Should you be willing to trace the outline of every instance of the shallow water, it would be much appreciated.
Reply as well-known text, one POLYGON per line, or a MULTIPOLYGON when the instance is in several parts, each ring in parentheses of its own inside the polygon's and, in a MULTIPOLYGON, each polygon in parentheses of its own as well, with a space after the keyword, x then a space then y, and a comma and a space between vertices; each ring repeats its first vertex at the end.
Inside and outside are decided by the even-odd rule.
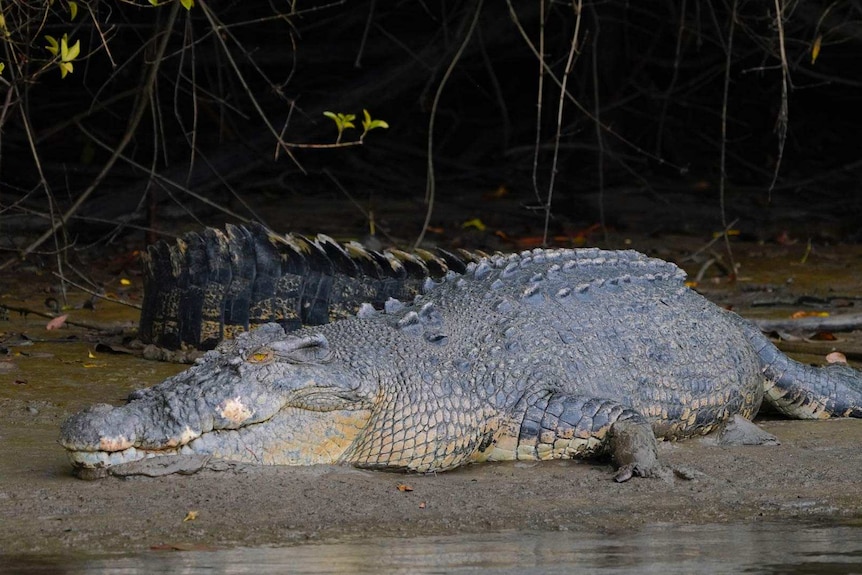
POLYGON ((206 551, 155 551, 134 555, 89 558, 69 556, 4 558, 0 573, 135 574, 170 573, 196 574, 201 573, 246 574, 286 573, 307 574, 375 574, 438 573, 549 574, 583 572, 604 574, 655 573, 845 574, 862 573, 862 527, 855 525, 809 525, 792 522, 738 525, 652 526, 639 531, 614 534, 563 532, 519 532, 407 538, 381 538, 353 542, 312 544, 275 548, 241 548, 206 551))

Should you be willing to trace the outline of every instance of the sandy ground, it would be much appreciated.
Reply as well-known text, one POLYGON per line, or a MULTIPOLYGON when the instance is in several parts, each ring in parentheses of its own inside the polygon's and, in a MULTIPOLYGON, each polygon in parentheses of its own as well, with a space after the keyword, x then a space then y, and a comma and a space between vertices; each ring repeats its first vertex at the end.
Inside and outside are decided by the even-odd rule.
POLYGON ((858 447, 862 442, 862 421, 846 420, 811 422, 776 420, 761 422, 764 428, 782 439, 779 447, 719 447, 700 441, 662 445, 661 456, 666 464, 694 470, 694 479, 641 479, 622 484, 613 483, 609 465, 566 462, 527 464, 484 464, 434 476, 402 475, 331 466, 295 467, 248 467, 183 476, 82 481, 72 477, 62 449, 55 443, 58 424, 68 412, 50 403, 28 404, 7 400, 0 405, 5 416, 0 422, 3 451, 0 463, 0 547, 1 553, 135 552, 155 547, 208 548, 242 545, 284 545, 316 540, 512 530, 581 530, 616 532, 656 523, 678 524, 776 520, 795 518, 849 520, 862 516, 862 460, 858 447))

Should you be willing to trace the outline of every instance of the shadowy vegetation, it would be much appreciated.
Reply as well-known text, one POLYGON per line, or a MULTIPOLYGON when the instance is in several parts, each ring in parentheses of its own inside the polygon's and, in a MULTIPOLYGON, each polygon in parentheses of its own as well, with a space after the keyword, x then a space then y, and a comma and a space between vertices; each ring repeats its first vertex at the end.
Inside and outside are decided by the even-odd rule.
MULTIPOLYGON (((158 229, 160 213, 175 204, 194 216, 213 209, 232 222, 254 219, 282 229, 254 209, 256 193, 305 194, 341 185, 349 194, 425 198, 426 226, 432 222, 435 198, 471 187, 492 188, 504 183, 552 229, 551 215, 579 213, 579 193, 621 186, 647 187, 660 194, 667 188, 699 189, 727 225, 726 187, 757 194, 764 204, 778 193, 843 197, 859 183, 858 125, 847 120, 858 105, 862 74, 858 61, 862 7, 858 2, 728 0, 703 2, 681 0, 644 4, 625 2, 511 2, 277 2, 0 0, 3 49, 0 55, 0 224, 6 235, 23 225, 42 234, 33 242, 2 246, 24 256, 39 250, 59 254, 84 232, 106 239, 127 228, 158 229)), ((600 211, 585 218, 603 223, 609 206, 600 202, 600 211)), ((421 241, 424 226, 411 231, 421 241)))

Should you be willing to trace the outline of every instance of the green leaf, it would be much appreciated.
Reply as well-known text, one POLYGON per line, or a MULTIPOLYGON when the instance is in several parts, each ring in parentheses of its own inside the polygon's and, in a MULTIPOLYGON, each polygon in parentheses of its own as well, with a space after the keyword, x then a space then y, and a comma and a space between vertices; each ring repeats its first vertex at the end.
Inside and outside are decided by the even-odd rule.
POLYGON ((1 76, 5 68, 5 63, 0 62, 0 74, 1 76))
POLYGON ((60 55, 62 63, 67 63, 72 61, 77 58, 80 52, 80 40, 76 41, 75 44, 70 47, 68 46, 67 37, 65 34, 61 40, 60 49, 60 55))
POLYGON ((48 45, 44 47, 53 55, 56 56, 59 51, 59 44, 57 40, 52 36, 46 34, 45 39, 48 43, 48 45))
POLYGON ((487 227, 482 221, 482 220, 478 218, 474 218, 469 220, 462 223, 462 228, 466 229, 468 228, 472 228, 476 229, 480 231, 485 231, 487 227))
POLYGON ((76 18, 78 9, 77 2, 72 1, 68 1, 68 5, 71 17, 71 20, 74 20, 76 18))
POLYGON ((365 132, 378 128, 389 128, 388 123, 382 120, 372 119, 369 112, 364 109, 363 112, 364 113, 363 128, 365 132))
POLYGON ((180 0, 181 3, 184 8, 189 12, 194 5, 194 0, 180 0))
POLYGON ((158 0, 149 0, 149 2, 152 6, 157 7, 158 5, 158 0))
POLYGON ((61 73, 61 78, 65 78, 67 74, 73 72, 73 64, 69 62, 59 62, 58 65, 60 69, 61 73))
POLYGON ((388 129, 389 127, 388 123, 382 120, 373 120, 370 124, 367 129, 370 130, 378 128, 388 129))
POLYGON ((331 119, 336 123, 339 134, 346 128, 356 128, 352 121, 355 119, 355 115, 351 114, 336 113, 326 111, 322 114, 331 119))

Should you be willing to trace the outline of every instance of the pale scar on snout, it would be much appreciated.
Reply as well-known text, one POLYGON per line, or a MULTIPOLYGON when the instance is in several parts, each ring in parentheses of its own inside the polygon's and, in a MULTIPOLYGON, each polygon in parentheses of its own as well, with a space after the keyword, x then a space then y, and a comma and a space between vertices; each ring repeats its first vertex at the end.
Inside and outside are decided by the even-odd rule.
POLYGON ((222 406, 220 406, 220 415, 225 419, 235 424, 239 424, 248 419, 253 415, 253 411, 243 404, 240 396, 226 400, 222 406))

